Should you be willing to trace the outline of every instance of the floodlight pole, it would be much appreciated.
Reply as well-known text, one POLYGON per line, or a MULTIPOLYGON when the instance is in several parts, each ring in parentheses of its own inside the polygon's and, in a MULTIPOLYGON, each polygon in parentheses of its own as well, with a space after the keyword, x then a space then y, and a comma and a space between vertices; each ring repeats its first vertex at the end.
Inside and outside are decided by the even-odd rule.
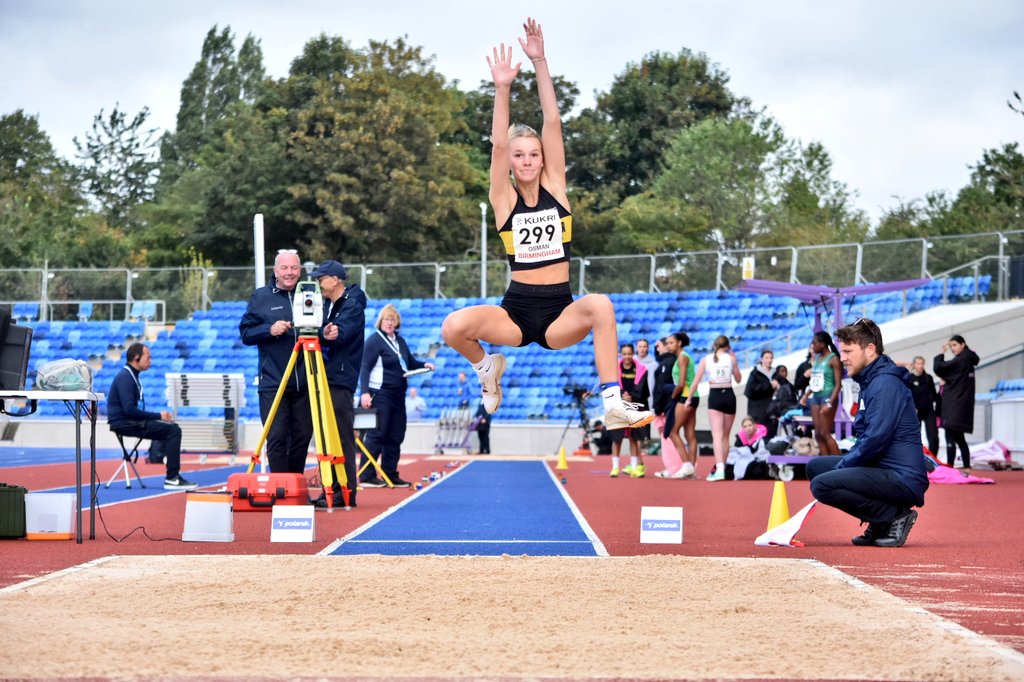
POLYGON ((263 287, 266 283, 265 276, 265 260, 264 229, 263 214, 255 214, 253 221, 254 246, 255 288, 263 287))
POLYGON ((487 294, 487 221, 486 217, 487 213, 487 203, 482 201, 479 205, 481 212, 481 263, 480 286, 480 298, 486 298, 487 294))

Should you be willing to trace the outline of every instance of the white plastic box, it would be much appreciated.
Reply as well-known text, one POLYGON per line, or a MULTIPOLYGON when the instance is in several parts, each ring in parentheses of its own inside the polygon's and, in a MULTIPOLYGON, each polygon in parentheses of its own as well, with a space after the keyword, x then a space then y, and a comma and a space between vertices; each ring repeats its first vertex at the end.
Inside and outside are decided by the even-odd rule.
POLYGON ((30 492, 25 495, 26 515, 26 540, 71 540, 74 536, 74 526, 76 497, 74 493, 60 493, 30 492))

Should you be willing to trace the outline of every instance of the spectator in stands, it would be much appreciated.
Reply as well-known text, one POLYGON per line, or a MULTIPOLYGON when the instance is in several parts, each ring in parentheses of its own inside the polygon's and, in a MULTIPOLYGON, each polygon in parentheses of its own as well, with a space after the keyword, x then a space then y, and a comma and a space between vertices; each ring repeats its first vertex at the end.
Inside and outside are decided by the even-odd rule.
POLYGON ((140 374, 151 367, 151 355, 148 346, 135 342, 128 347, 125 354, 126 364, 114 377, 107 394, 107 416, 109 429, 122 436, 149 439, 160 444, 160 450, 165 457, 166 469, 164 488, 172 490, 191 490, 197 487, 180 475, 180 452, 182 435, 181 428, 172 421, 172 415, 169 411, 154 412, 146 411, 140 374))
POLYGON ((607 295, 589 294, 574 300, 569 283, 570 246, 573 234, 566 179, 566 160, 557 100, 545 53, 542 27, 531 18, 525 23, 526 37, 519 42, 534 68, 543 118, 542 133, 520 123, 509 127, 510 92, 520 67, 513 61, 511 48, 494 48, 492 60, 488 58, 495 89, 492 124, 489 198, 510 266, 512 280, 500 306, 483 305, 464 308, 448 315, 441 329, 445 342, 471 362, 480 379, 485 409, 492 415, 502 403, 501 379, 507 365, 504 355, 486 353, 480 341, 500 345, 526 346, 534 342, 548 349, 562 349, 579 343, 593 331, 595 362, 602 392, 606 428, 613 430, 646 426, 654 417, 646 408, 623 401, 616 373, 617 329, 613 304, 607 295))
MULTIPOLYGON (((284 381, 284 375, 298 339, 298 330, 293 327, 292 318, 294 292, 302 271, 298 254, 294 249, 278 250, 271 281, 254 292, 238 327, 243 344, 257 346, 259 358, 259 385, 258 390, 261 418, 265 427, 278 389, 284 381)), ((303 354, 299 354, 293 372, 287 379, 286 387, 268 432, 266 442, 268 462, 272 473, 303 473, 313 429, 303 354)))
POLYGON ((468 406, 469 396, 467 382, 467 377, 465 372, 459 372, 457 376, 456 394, 458 399, 459 406, 468 406))
POLYGON ((976 386, 975 377, 975 369, 980 360, 979 356, 968 347, 963 337, 955 334, 942 347, 942 352, 934 357, 933 371, 945 384, 942 395, 941 414, 942 426, 945 432, 947 465, 954 467, 957 447, 959 448, 964 469, 970 469, 970 451, 964 434, 973 432, 974 407, 976 386), (948 352, 952 352, 952 358, 947 361, 944 356, 948 352))
POLYGON ((861 319, 836 331, 842 354, 842 361, 851 376, 860 386, 859 405, 853 427, 856 442, 845 456, 823 456, 811 458, 806 468, 812 494, 818 501, 837 508, 869 524, 864 533, 851 539, 854 545, 863 546, 898 547, 903 545, 918 515, 912 508, 922 506, 929 484, 914 401, 909 386, 910 374, 885 355, 880 331, 873 321, 861 319))
POLYGON ((673 478, 688 479, 697 479, 696 469, 698 450, 696 431, 696 411, 699 405, 699 397, 695 386, 691 394, 691 384, 696 376, 696 364, 691 356, 685 349, 691 341, 685 332, 679 331, 666 338, 666 346, 669 352, 675 354, 676 361, 672 369, 673 387, 671 395, 672 425, 669 432, 669 436, 683 460, 678 470, 669 476, 673 478), (686 437, 685 445, 680 432, 686 437))
POLYGON ((924 425, 929 451, 938 458, 939 437, 937 421, 938 417, 938 394, 935 384, 935 379, 925 371, 925 358, 917 355, 911 363, 902 362, 896 363, 909 369, 911 373, 910 387, 913 395, 919 421, 924 425))
POLYGON ((839 455, 840 451, 833 434, 842 378, 842 367, 837 350, 828 332, 820 331, 815 333, 811 345, 813 362, 812 367, 805 373, 809 380, 807 389, 801 399, 801 404, 810 404, 814 434, 821 455, 839 455))
POLYGON ((810 371, 812 367, 812 359, 813 351, 809 349, 804 362, 798 365, 794 373, 793 384, 795 392, 798 397, 802 397, 806 391, 810 380, 810 371))
POLYGON ((741 381, 741 377, 736 356, 732 351, 729 339, 724 335, 719 335, 713 343, 712 352, 701 360, 689 388, 690 396, 686 398, 685 405, 693 407, 697 388, 704 375, 708 375, 709 381, 708 412, 712 435, 715 461, 715 471, 705 479, 712 482, 725 480, 725 466, 729 448, 731 430, 735 419, 736 409, 736 399, 732 383, 741 381))
POLYGON ((427 410, 427 404, 424 398, 420 396, 417 387, 409 387, 405 401, 406 411, 410 421, 419 421, 423 419, 427 410))
MULTIPOLYGON (((344 458, 344 468, 348 491, 348 506, 356 507, 357 475, 356 463, 358 450, 355 443, 353 399, 358 380, 358 369, 361 365, 364 345, 365 313, 368 298, 357 284, 346 284, 347 269, 337 260, 325 260, 309 277, 318 280, 324 299, 324 325, 320 332, 324 362, 344 458)), ((340 483, 335 481, 332 506, 338 507, 346 505, 340 483)), ((315 501, 316 506, 327 507, 326 497, 315 501)))
POLYGON ((754 419, 756 424, 766 425, 768 418, 768 408, 777 385, 772 376, 772 366, 774 355, 772 351, 767 349, 762 351, 759 362, 754 366, 749 374, 744 393, 748 400, 748 415, 754 419))
POLYGON ((769 406, 767 415, 768 421, 766 425, 768 438, 774 438, 777 434, 780 423, 790 410, 799 407, 799 401, 793 385, 788 379, 788 368, 784 365, 779 365, 772 376, 773 384, 776 388, 769 406))
MULTIPOLYGON (((650 401, 645 367, 636 363, 633 344, 627 343, 620 347, 621 358, 619 362, 619 383, 623 400, 646 405, 650 401)), ((645 477, 645 466, 642 459, 641 446, 650 436, 649 426, 627 428, 622 430, 623 438, 630 441, 630 464, 621 471, 633 478, 645 477)), ((613 451, 611 477, 620 476, 619 459, 622 440, 616 441, 613 436, 613 451)))
MULTIPOLYGON (((410 483, 400 478, 398 470, 401 445, 405 437, 407 421, 405 398, 407 383, 406 375, 409 371, 423 368, 434 369, 434 364, 421 362, 412 355, 405 340, 398 332, 401 326, 401 315, 395 306, 388 304, 380 310, 376 323, 376 331, 366 339, 360 374, 361 405, 364 409, 377 408, 377 428, 367 434, 365 444, 370 453, 377 457, 384 474, 395 487, 409 487, 410 483)), ((388 484, 379 478, 373 468, 367 467, 359 481, 365 487, 383 487, 388 484)))
POLYGON ((654 375, 651 403, 655 416, 652 429, 661 436, 661 456, 664 469, 654 474, 657 478, 671 478, 680 470, 684 461, 679 450, 669 436, 674 425, 675 400, 671 397, 674 387, 673 371, 676 361, 675 354, 668 350, 668 337, 655 341, 655 353, 658 363, 654 370, 649 373, 654 375))
MULTIPOLYGON (((650 401, 653 401, 654 381, 654 372, 658 365, 657 353, 651 355, 648 339, 640 339, 636 341, 636 355, 635 359, 637 363, 645 367, 648 384, 648 393, 650 397, 650 401)), ((648 402, 648 408, 652 407, 651 402, 648 402)))
POLYGON ((476 413, 477 422, 476 429, 479 441, 479 454, 490 454, 490 440, 489 440, 491 424, 490 416, 481 402, 476 413))

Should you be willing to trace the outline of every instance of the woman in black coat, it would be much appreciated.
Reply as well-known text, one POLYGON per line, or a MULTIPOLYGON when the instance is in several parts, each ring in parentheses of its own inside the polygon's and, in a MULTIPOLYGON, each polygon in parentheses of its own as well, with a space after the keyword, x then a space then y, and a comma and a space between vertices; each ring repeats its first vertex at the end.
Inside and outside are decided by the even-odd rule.
MULTIPOLYGON (((401 445, 405 437, 407 421, 405 402, 408 372, 424 368, 434 370, 434 364, 418 361, 411 353, 405 340, 398 332, 401 325, 401 315, 393 305, 388 304, 381 309, 377 319, 375 333, 366 338, 360 374, 361 406, 365 409, 376 408, 377 428, 366 435, 365 444, 370 453, 378 457, 381 468, 394 487, 409 487, 410 483, 400 478, 398 472, 401 445)), ((362 487, 383 487, 388 483, 378 478, 374 469, 367 467, 359 480, 362 487)), ((360 468, 365 467, 367 458, 364 453, 360 468)))
POLYGON ((967 346, 963 336, 955 335, 943 345, 941 353, 935 356, 933 363, 934 374, 946 382, 942 395, 941 415, 942 425, 946 433, 947 465, 954 466, 957 445, 959 447, 964 468, 970 468, 970 452, 966 442, 965 434, 973 432, 973 424, 975 401, 975 368, 980 362, 979 356, 967 346), (954 355, 947 361, 944 354, 950 350, 954 355))
POLYGON ((748 400, 747 414, 753 418, 756 424, 768 426, 768 409, 777 385, 772 380, 772 365, 774 357, 772 350, 764 350, 760 357, 760 362, 750 371, 744 392, 748 400))

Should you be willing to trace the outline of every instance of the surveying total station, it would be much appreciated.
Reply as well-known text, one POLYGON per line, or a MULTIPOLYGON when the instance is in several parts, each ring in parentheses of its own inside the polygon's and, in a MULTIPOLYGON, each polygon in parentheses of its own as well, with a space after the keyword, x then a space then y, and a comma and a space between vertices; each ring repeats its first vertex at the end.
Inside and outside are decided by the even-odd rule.
MULTIPOLYGON (((339 481, 346 509, 350 506, 350 495, 344 465, 346 456, 354 457, 355 453, 343 453, 318 334, 323 324, 323 298, 317 281, 299 281, 296 286, 292 309, 292 323, 298 330, 298 338, 282 378, 262 432, 253 452, 248 470, 251 474, 260 458, 260 454, 301 351, 303 356, 309 394, 315 449, 321 481, 329 512, 333 511, 333 483, 339 481)), ((367 456, 378 469, 378 464, 367 451, 367 456)))

